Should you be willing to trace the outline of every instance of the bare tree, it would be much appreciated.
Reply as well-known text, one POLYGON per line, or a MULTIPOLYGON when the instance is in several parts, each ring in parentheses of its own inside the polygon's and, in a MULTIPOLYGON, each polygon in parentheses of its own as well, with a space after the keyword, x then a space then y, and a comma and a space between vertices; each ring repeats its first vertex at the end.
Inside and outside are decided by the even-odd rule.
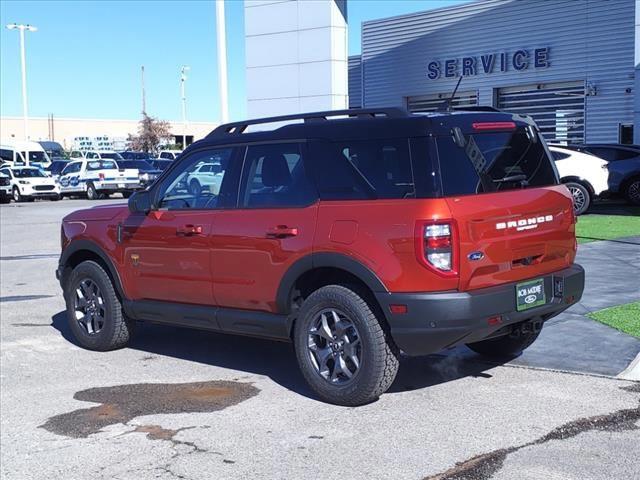
POLYGON ((160 145, 166 143, 173 138, 170 129, 170 125, 167 121, 159 120, 150 116, 143 112, 143 116, 139 124, 137 135, 129 135, 127 140, 133 150, 155 153, 160 145))

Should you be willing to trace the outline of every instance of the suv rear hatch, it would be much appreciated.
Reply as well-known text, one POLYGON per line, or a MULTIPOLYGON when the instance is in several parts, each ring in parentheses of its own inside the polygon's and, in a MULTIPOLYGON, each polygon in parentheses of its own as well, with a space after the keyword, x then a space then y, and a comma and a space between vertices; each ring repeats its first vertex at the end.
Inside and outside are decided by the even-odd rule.
POLYGON ((453 267, 459 274, 459 290, 464 291, 535 278, 567 267, 574 262, 576 249, 575 236, 575 218, 573 214, 572 201, 566 187, 558 184, 557 174, 547 148, 534 123, 527 117, 503 114, 467 114, 440 116, 434 148, 440 167, 442 192, 450 210, 457 243, 453 267))

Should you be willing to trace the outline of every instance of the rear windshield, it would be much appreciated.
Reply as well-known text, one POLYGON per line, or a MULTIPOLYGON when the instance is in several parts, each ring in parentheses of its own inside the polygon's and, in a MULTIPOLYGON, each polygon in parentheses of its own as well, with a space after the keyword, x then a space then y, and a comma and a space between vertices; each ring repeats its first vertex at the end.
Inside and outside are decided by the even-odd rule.
POLYGON ((87 165, 87 170, 91 171, 95 170, 112 169, 118 169, 118 168, 115 162, 111 160, 90 160, 87 165))
POLYGON ((453 135, 438 137, 436 141, 441 173, 442 187, 444 196, 471 194, 552 185, 558 183, 554 168, 539 137, 521 127, 516 130, 505 132, 492 132, 473 134, 460 134, 457 142, 453 135))

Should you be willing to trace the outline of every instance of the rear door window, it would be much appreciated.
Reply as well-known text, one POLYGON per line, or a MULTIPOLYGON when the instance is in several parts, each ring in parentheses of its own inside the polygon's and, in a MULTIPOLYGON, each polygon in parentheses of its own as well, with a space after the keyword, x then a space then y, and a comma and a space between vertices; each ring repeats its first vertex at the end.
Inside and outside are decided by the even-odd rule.
POLYGON ((503 132, 491 132, 463 135, 464 145, 455 141, 453 136, 441 136, 436 139, 441 176, 442 188, 444 196, 470 194, 554 185, 558 183, 556 172, 548 156, 541 140, 537 135, 533 137, 525 128, 519 128, 513 131, 503 132))
POLYGON ((306 172, 300 145, 293 143, 281 144, 257 145, 247 147, 246 158, 243 169, 242 187, 240 197, 240 206, 247 208, 284 208, 305 207, 317 200, 317 194, 306 172))

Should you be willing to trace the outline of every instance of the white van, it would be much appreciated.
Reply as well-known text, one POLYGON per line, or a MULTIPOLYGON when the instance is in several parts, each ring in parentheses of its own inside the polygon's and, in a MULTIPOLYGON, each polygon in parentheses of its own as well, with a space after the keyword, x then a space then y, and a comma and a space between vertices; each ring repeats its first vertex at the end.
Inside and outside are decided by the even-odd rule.
POLYGON ((50 158, 43 148, 38 142, 17 140, 13 139, 2 139, 0 142, 0 160, 3 164, 8 163, 11 165, 26 165, 27 152, 29 152, 29 166, 38 166, 42 168, 48 166, 51 162, 50 158))

